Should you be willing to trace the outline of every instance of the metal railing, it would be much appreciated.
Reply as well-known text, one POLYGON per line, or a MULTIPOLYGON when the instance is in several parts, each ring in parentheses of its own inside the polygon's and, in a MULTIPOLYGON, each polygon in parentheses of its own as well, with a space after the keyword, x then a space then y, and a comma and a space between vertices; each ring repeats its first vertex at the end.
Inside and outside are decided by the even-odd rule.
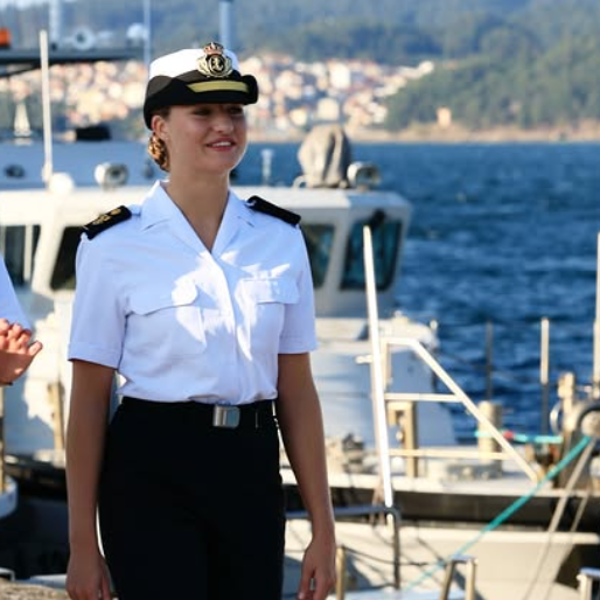
POLYGON ((466 565, 465 590, 464 600, 476 600, 475 580, 476 576, 476 558, 466 555, 456 555, 450 559, 446 566, 444 581, 442 586, 439 600, 448 600, 451 586, 456 570, 457 564, 466 565))
MULTIPOLYGON (((346 507, 334 507, 334 519, 366 516, 364 517, 383 516, 389 519, 392 530, 392 550, 393 586, 396 590, 400 589, 400 528, 401 518, 400 511, 396 508, 378 504, 366 504, 346 507)), ((337 562, 338 570, 343 567, 342 577, 338 576, 338 588, 342 587, 345 594, 345 582, 340 582, 340 579, 345 579, 348 549, 340 547, 338 550, 337 562)), ((287 520, 302 519, 306 519, 310 516, 307 511, 290 511, 286 513, 287 520)))
MULTIPOLYGON (((408 417, 404 421, 405 447, 389 449, 389 455, 407 457, 410 473, 417 475, 417 458, 474 458, 492 460, 513 460, 534 483, 539 480, 538 474, 515 448, 502 434, 490 419, 467 395, 426 348, 417 340, 411 338, 393 337, 384 337, 381 341, 383 358, 381 363, 384 369, 390 364, 390 357, 393 348, 401 347, 408 348, 424 363, 451 392, 447 394, 435 393, 404 393, 384 391, 383 396, 388 413, 404 414, 408 417), (460 403, 475 418, 481 429, 487 433, 503 451, 483 451, 479 449, 475 451, 464 448, 418 448, 416 429, 416 415, 414 404, 419 401, 425 402, 460 403)), ((383 381, 388 381, 387 374, 384 373, 383 381)))
MULTIPOLYGON (((579 571, 579 573, 577 577, 580 596, 580 600, 593 600, 593 591, 594 583, 600 582, 600 569, 584 568, 579 571)), ((596 598, 598 598, 598 594, 596 594, 596 598)))
POLYGON ((363 243, 367 304, 371 351, 371 375, 372 397, 380 478, 384 504, 388 507, 393 507, 393 490, 390 459, 393 455, 407 458, 407 475, 418 476, 418 458, 472 458, 494 460, 512 459, 533 482, 539 482, 538 474, 513 446, 504 437, 494 424, 467 395, 426 348, 417 339, 387 336, 380 336, 374 256, 371 229, 367 225, 363 229, 363 243), (418 448, 417 427, 417 417, 415 407, 416 401, 445 402, 456 402, 461 404, 477 421, 482 430, 488 434, 503 451, 474 452, 459 448, 451 449, 418 448), (410 349, 452 393, 448 394, 399 393, 386 390, 391 364, 391 349, 400 346, 410 349), (388 424, 390 411, 398 419, 401 414, 404 418, 404 447, 391 449, 388 437, 388 424))

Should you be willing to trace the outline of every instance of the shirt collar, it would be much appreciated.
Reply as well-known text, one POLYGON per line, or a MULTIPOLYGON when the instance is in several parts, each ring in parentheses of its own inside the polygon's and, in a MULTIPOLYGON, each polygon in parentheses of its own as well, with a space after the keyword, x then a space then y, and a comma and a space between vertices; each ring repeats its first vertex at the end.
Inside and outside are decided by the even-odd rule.
POLYGON ((228 199, 220 226, 213 249, 213 255, 220 255, 225 252, 228 246, 235 238, 240 228, 241 223, 252 224, 251 216, 248 210, 240 199, 231 189, 229 192, 228 199))
POLYGON ((177 208, 164 189, 163 185, 167 180, 157 180, 148 193, 142 205, 141 217, 143 230, 147 229, 160 222, 172 219, 176 214, 177 208))
MULTIPOLYGON (((142 229, 146 229, 159 222, 171 219, 177 214, 178 209, 165 190, 163 186, 166 180, 156 181, 146 196, 142 205, 141 215, 142 221, 142 229)), ((230 190, 223 220, 230 219, 240 219, 253 226, 255 225, 255 213, 246 206, 244 201, 240 199, 234 191, 230 190)))
MULTIPOLYGON (((142 230, 146 230, 159 223, 172 221, 177 222, 185 219, 178 208, 168 195, 163 186, 167 181, 156 181, 148 193, 142 204, 141 217, 141 224, 142 230)), ((254 227, 256 214, 246 206, 245 202, 238 197, 236 193, 230 190, 221 225, 213 249, 213 253, 219 254, 224 251, 228 244, 235 236, 241 222, 254 227)), ((194 248, 200 242, 194 235, 194 239, 187 240, 194 248)), ((188 230, 185 226, 181 231, 182 236, 188 230)))
POLYGON ((253 226, 255 225, 254 212, 247 207, 244 200, 240 199, 238 195, 232 190, 230 190, 226 212, 229 211, 231 216, 236 219, 240 219, 248 224, 253 226))

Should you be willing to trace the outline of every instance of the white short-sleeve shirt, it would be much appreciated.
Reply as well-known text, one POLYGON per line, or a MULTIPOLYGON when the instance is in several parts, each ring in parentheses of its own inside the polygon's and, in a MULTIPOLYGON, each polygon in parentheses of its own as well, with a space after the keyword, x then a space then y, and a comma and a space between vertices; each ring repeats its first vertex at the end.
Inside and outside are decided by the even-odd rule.
POLYGON ((77 281, 68 358, 94 362, 117 369, 125 380, 118 393, 137 398, 162 401, 196 401, 238 404, 277 397, 277 354, 309 352, 316 347, 313 288, 306 248, 300 229, 274 217, 253 211, 231 191, 212 252, 206 249, 180 210, 157 181, 142 205, 130 207, 133 217, 102 232, 89 241, 84 234, 78 250, 76 269, 77 281))
POLYGON ((11 323, 18 323, 28 329, 29 324, 21 308, 17 298, 8 272, 4 260, 0 255, 0 318, 6 319, 11 323))

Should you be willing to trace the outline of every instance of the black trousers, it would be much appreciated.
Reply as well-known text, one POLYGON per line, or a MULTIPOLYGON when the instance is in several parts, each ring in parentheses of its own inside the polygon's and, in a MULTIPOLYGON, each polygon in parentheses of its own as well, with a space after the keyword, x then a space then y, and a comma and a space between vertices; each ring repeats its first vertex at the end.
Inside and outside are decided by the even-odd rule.
POLYGON ((119 600, 238 600, 245 598, 280 600, 282 592, 285 522, 282 484, 279 469, 279 445, 276 422, 271 413, 243 414, 239 429, 212 427, 206 406, 195 403, 168 404, 126 399, 116 412, 109 429, 99 495, 100 528, 104 551, 119 600))

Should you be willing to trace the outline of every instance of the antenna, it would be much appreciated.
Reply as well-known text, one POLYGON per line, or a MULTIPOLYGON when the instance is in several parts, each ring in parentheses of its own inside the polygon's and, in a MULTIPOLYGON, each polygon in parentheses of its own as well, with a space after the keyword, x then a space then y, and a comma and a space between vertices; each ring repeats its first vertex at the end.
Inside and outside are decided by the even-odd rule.
POLYGON ((50 0, 49 5, 49 16, 50 44, 55 48, 59 47, 62 39, 63 11, 62 0, 50 0))
POLYGON ((152 57, 151 40, 151 0, 143 0, 143 11, 144 35, 144 62, 148 70, 149 70, 152 57))
POLYGON ((232 10, 233 0, 220 0, 219 10, 220 22, 219 21, 220 42, 226 49, 234 50, 233 27, 232 10))

